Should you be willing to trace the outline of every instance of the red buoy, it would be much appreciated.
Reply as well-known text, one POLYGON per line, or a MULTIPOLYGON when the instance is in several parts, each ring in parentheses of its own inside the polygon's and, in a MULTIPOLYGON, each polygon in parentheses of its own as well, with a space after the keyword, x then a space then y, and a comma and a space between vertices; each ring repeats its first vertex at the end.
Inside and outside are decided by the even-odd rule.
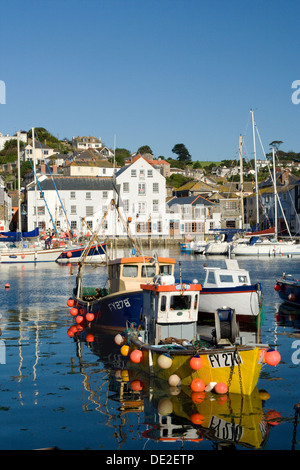
POLYGON ((137 349, 136 349, 132 351, 130 355, 130 360, 134 363, 140 363, 142 360, 143 356, 143 352, 137 349))
POLYGON ((94 335, 90 333, 88 335, 87 333, 86 340, 88 342, 93 342, 94 340, 94 335))
POLYGON ((274 288, 277 292, 281 290, 281 286, 279 284, 275 284, 274 288))
POLYGON ((228 390, 228 388, 226 384, 222 382, 220 382, 216 384, 214 388, 214 391, 219 394, 226 394, 228 390))
POLYGON ((94 314, 92 313, 87 313, 86 315, 86 319, 89 323, 90 322, 94 320, 94 314))
POLYGON ((194 378, 196 379, 193 379, 190 386, 192 391, 195 392, 201 392, 205 390, 205 384, 203 380, 199 378, 194 378))
POLYGON ((76 316, 78 313, 78 309, 76 307, 72 307, 74 308, 71 308, 70 313, 72 316, 76 316))
POLYGON ((203 366, 203 362, 201 358, 202 357, 197 356, 193 356, 190 361, 190 365, 193 370, 198 370, 203 366))
POLYGON ((271 366, 275 366, 279 364, 281 359, 281 356, 279 352, 275 350, 270 350, 265 353, 265 357, 264 358, 266 363, 271 366))
POLYGON ((83 316, 79 315, 77 315, 76 319, 76 323, 79 324, 83 322, 84 318, 83 316))
POLYGON ((70 251, 68 251, 66 255, 67 255, 68 258, 72 257, 72 252, 70 251))
POLYGON ((69 307, 73 307, 75 302, 74 299, 70 299, 72 298, 68 299, 67 304, 69 307))
POLYGON ((6 289, 9 289, 10 288, 10 284, 8 283, 6 283, 5 286, 6 289))

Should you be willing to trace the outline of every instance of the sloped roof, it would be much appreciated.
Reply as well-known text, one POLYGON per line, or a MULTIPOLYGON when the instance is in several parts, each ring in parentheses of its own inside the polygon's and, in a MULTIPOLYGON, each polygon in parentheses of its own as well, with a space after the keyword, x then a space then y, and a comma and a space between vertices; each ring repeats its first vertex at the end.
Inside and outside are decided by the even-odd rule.
MULTIPOLYGON (((87 177, 67 177, 54 177, 53 179, 55 183, 55 187, 52 181, 52 179, 46 179, 39 183, 42 190, 55 190, 56 185, 57 191, 66 190, 113 190, 113 182, 111 178, 87 177)), ((34 190, 34 186, 32 186, 29 190, 34 190)))
POLYGON ((177 197, 173 198, 167 202, 168 206, 170 207, 175 204, 180 205, 188 205, 186 204, 193 205, 193 206, 202 204, 205 205, 214 205, 214 203, 203 197, 199 195, 197 196, 177 197))

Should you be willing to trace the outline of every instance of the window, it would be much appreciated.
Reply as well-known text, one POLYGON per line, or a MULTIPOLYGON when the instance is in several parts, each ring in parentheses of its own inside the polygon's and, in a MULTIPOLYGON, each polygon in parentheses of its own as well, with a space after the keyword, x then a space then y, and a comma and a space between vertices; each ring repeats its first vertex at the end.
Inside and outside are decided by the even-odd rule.
POLYGON ((75 191, 71 191, 70 194, 70 199, 76 199, 76 195, 75 191))
POLYGON ((154 193, 158 193, 159 191, 159 184, 157 183, 153 183, 153 191, 154 193))
POLYGON ((147 177, 153 177, 153 170, 152 169, 148 169, 147 172, 147 177))
POLYGON ((190 309, 191 307, 191 296, 189 295, 182 296, 180 295, 175 295, 177 296, 172 296, 170 300, 170 308, 175 310, 190 309))
POLYGON ((102 196, 105 200, 106 199, 108 198, 108 192, 107 191, 103 191, 102 196))
POLYGON ((92 231, 93 229, 93 221, 87 221, 87 224, 92 231))
POLYGON ((139 183, 138 186, 138 194, 141 195, 145 195, 146 193, 146 187, 145 183, 139 183))
POLYGON ((227 202, 226 200, 225 207, 227 209, 236 209, 237 207, 237 203, 236 201, 232 201, 228 200, 227 202))
POLYGON ((124 265, 123 268, 123 276, 126 277, 137 277, 138 273, 138 266, 132 265, 124 265))
POLYGON ((161 301, 160 310, 162 311, 166 311, 166 303, 167 299, 165 295, 163 296, 161 296, 161 301))
POLYGON ((72 230, 76 230, 77 228, 77 221, 71 221, 71 228, 72 230))
POLYGON ((153 212, 158 212, 159 208, 159 200, 153 200, 153 212))
POLYGON ((170 275, 172 272, 172 266, 170 265, 161 265, 160 264, 159 269, 160 274, 165 274, 170 275))
POLYGON ((86 199, 89 199, 90 201, 91 197, 91 192, 86 192, 86 199))
POLYGON ((41 206, 39 207, 38 208, 38 215, 45 215, 45 206, 41 206))
POLYGON ((86 206, 86 216, 93 216, 94 211, 93 206, 86 206))
POLYGON ((145 170, 144 169, 140 169, 140 171, 139 175, 140 179, 145 179, 145 170))
POLYGON ((41 200, 42 198, 43 200, 43 193, 41 191, 39 196, 41 200))
POLYGON ((124 212, 128 212, 129 210, 129 200, 127 199, 128 200, 123 200, 123 206, 124 212))
POLYGON ((129 184, 128 182, 124 182, 123 185, 123 192, 128 193, 129 191, 129 184))
POLYGON ((155 276, 155 272, 156 270, 155 266, 142 266, 142 277, 149 277, 151 278, 155 276))
POLYGON ((223 282, 233 283, 233 279, 232 275, 220 275, 220 281, 223 282))
POLYGON ((242 283, 247 284, 248 282, 247 276, 245 275, 239 275, 238 278, 239 282, 242 283))
POLYGON ((162 232, 162 222, 161 221, 157 221, 157 232, 160 233, 162 232))
POLYGON ((76 215, 77 211, 77 206, 71 205, 71 215, 76 215))
POLYGON ((136 177, 137 175, 136 169, 131 169, 131 177, 136 177))
POLYGON ((138 205, 138 213, 141 214, 145 214, 146 212, 146 203, 144 202, 139 202, 138 205))
POLYGON ((215 277, 215 276, 214 272, 210 271, 208 274, 207 281, 209 283, 216 284, 215 277))

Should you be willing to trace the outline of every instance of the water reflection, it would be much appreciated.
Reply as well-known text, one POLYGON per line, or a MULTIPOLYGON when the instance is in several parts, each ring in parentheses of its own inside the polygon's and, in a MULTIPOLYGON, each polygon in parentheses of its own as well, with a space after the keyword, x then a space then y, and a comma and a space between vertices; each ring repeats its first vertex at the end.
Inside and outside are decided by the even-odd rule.
POLYGON ((195 444, 200 448, 204 441, 211 441, 212 448, 263 448, 268 440, 271 429, 280 423, 282 417, 274 410, 264 411, 265 403, 270 397, 267 391, 255 389, 249 397, 238 394, 217 395, 211 392, 192 392, 189 387, 170 387, 167 382, 147 375, 131 367, 130 360, 120 354, 120 348, 114 344, 113 338, 95 331, 87 330, 74 335, 77 358, 82 367, 81 372, 84 376, 83 387, 88 392, 88 400, 97 406, 97 411, 107 415, 107 424, 111 425, 118 420, 120 424, 115 431, 115 436, 118 440, 120 449, 128 437, 127 431, 128 427, 127 418, 130 413, 135 414, 137 425, 135 430, 142 441, 143 448, 147 449, 151 442, 162 443, 179 442, 183 449, 187 442, 195 444), (84 358, 87 348, 97 356, 103 365, 102 374, 97 370, 86 372, 84 358), (118 404, 117 409, 111 414, 110 400, 118 404), (106 401, 103 400, 104 375, 105 373, 106 391, 106 401))

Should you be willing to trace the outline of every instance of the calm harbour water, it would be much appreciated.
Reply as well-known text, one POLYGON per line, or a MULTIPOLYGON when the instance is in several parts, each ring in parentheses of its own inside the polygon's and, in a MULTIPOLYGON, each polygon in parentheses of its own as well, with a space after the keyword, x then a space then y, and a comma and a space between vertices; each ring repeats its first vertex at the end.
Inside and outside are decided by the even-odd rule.
MULTIPOLYGON (((199 409, 183 391, 172 395, 166 384, 150 384, 145 377, 143 391, 133 390, 132 383, 135 379, 124 369, 123 359, 111 338, 95 334, 94 342, 77 341, 68 337, 67 332, 73 321, 66 303, 75 284, 77 267, 59 266, 55 263, 32 265, 0 265, 1 308, 0 389, 0 450, 25 450, 55 447, 65 450, 120 450, 183 451, 209 450, 228 447, 237 449, 300 450, 300 431, 297 427, 294 405, 300 401, 300 367, 298 363, 297 348, 300 352, 300 313, 278 314, 281 302, 274 288, 275 280, 284 273, 300 273, 299 258, 258 259, 240 258, 239 265, 249 270, 253 282, 261 282, 264 299, 264 319, 262 327, 262 342, 278 347, 282 361, 277 367, 263 366, 257 389, 268 392, 263 396, 257 393, 251 402, 232 399, 230 406, 215 402, 204 408, 199 409), (193 423, 191 417, 195 411, 206 413, 203 427, 193 423), (229 408, 233 412, 235 424, 233 428, 226 426, 224 418, 229 408), (254 419, 250 426, 242 427, 246 415, 254 419), (217 418, 218 424, 213 434, 210 428, 217 418), (166 408, 171 404, 173 412, 169 415, 166 408), (10 288, 6 291, 4 283, 10 283, 10 288)), ((165 251, 163 255, 169 254, 182 262, 183 278, 203 280, 203 264, 223 266, 225 257, 210 258, 199 255, 180 255, 179 250, 165 251)), ((90 267, 84 269, 84 279, 93 284, 106 278, 105 267, 90 267)))

